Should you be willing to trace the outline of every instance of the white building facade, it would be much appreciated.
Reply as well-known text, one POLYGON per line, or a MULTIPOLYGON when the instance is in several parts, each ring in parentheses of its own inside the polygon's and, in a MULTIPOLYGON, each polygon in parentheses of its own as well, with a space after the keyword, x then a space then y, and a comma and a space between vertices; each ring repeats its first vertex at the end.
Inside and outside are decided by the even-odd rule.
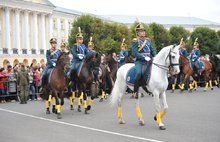
POLYGON ((46 61, 45 56, 46 50, 50 48, 49 40, 53 37, 57 38, 58 44, 58 49, 62 40, 67 42, 73 21, 81 14, 78 12, 56 7, 51 3, 47 0, 11 0, 3 1, 1 0, 0 3, 0 65, 1 67, 5 66, 9 64, 14 66, 19 63, 23 63, 27 65, 39 63, 45 63, 46 61))

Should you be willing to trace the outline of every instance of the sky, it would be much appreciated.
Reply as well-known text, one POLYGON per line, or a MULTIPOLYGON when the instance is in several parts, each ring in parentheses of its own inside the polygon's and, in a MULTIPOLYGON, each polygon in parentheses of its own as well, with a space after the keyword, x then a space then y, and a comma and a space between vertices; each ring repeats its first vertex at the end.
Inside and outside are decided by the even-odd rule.
POLYGON ((56 6, 88 13, 90 13, 98 15, 127 15, 148 16, 178 16, 191 17, 195 17, 215 22, 220 23, 220 0, 48 0, 51 2, 56 6))

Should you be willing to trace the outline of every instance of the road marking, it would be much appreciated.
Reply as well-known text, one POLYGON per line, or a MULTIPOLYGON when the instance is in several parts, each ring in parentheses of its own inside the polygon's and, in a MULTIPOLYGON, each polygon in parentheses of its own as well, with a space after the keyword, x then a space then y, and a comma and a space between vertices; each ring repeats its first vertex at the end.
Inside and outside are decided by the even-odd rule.
POLYGON ((14 111, 1 108, 0 109, 2 111, 7 112, 20 115, 32 118, 43 120, 55 123, 57 123, 70 126, 84 129, 100 132, 114 135, 125 137, 141 140, 145 141, 154 142, 164 142, 162 141, 152 139, 148 139, 148 138, 141 137, 125 134, 115 132, 99 129, 94 128, 90 127, 83 126, 75 124, 59 121, 45 118, 37 116, 32 115, 19 112, 14 111))

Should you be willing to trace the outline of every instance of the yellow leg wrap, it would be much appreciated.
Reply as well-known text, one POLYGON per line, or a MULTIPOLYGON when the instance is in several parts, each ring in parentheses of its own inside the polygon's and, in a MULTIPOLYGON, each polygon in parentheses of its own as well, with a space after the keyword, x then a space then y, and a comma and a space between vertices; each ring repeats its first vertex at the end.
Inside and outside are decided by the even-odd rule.
POLYGON ((83 99, 83 92, 81 92, 80 99, 83 99))
POLYGON ((182 84, 181 89, 184 89, 185 84, 182 84))
POLYGON ((190 82, 189 87, 191 89, 193 89, 192 84, 190 82))
POLYGON ((48 101, 51 102, 52 96, 53 95, 49 95, 48 101))
POLYGON ((205 88, 207 89, 209 84, 207 81, 205 88))
POLYGON ((156 115, 157 121, 156 120, 157 124, 160 124, 162 122, 161 119, 161 113, 157 113, 156 115))
POLYGON ((210 79, 209 84, 212 89, 213 85, 212 87, 212 81, 210 79))
POLYGON ((55 106, 56 105, 56 101, 55 97, 52 97, 52 105, 55 106))
POLYGON ((198 88, 197 81, 194 80, 193 83, 194 81, 194 87, 197 88, 198 88))
POLYGON ((159 117, 163 118, 166 113, 167 112, 162 111, 164 112, 161 112, 161 116, 159 117))
POLYGON ((60 113, 61 111, 61 105, 57 105, 57 113, 60 113))
POLYGON ((122 118, 122 107, 120 105, 118 108, 118 118, 122 118))
POLYGON ((92 106, 93 105, 93 101, 95 100, 90 100, 89 105, 92 106))
POLYGON ((46 101, 46 108, 49 108, 49 101, 46 101))
POLYGON ((81 100, 82 99, 78 98, 78 106, 81 106, 81 100))
POLYGON ((69 104, 72 105, 73 105, 73 97, 71 97, 73 96, 69 97, 69 104))
POLYGON ((72 92, 72 98, 74 101, 75 97, 75 92, 72 92))
POLYGON ((105 99, 104 98, 106 97, 105 93, 106 92, 102 90, 102 94, 101 98, 105 99))
POLYGON ((181 84, 180 83, 178 86, 181 90, 182 88, 181 84))
POLYGON ((86 110, 87 106, 87 101, 85 99, 84 103, 84 107, 86 110))
POLYGON ((175 84, 172 84, 172 90, 175 90, 175 84))
POLYGON ((216 87, 218 84, 217 80, 216 79, 215 82, 214 80, 216 87))
POLYGON ((137 115, 138 118, 142 118, 142 114, 140 110, 140 107, 136 107, 136 111, 137 115))

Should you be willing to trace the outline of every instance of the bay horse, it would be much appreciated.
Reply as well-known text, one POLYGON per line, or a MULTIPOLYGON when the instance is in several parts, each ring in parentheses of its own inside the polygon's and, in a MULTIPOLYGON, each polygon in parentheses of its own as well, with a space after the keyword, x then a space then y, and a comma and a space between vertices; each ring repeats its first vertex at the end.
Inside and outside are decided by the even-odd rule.
MULTIPOLYGON (((156 56, 153 60, 152 62, 151 75, 149 79, 149 81, 146 87, 152 93, 154 97, 154 101, 156 109, 156 115, 154 118, 159 127, 160 130, 164 130, 166 129, 163 123, 162 122, 162 117, 166 114, 168 107, 166 99, 166 90, 168 86, 168 72, 173 75, 178 73, 180 72, 179 67, 179 46, 171 45, 170 46, 164 47, 156 56)), ((133 66, 134 68, 134 64, 130 63, 128 63, 120 67, 117 73, 117 78, 112 92, 111 103, 113 104, 117 102, 118 102, 118 116, 119 122, 120 124, 124 124, 125 122, 122 118, 122 97, 125 93, 127 86, 131 89, 133 90, 133 86, 132 86, 126 82, 127 78, 126 75, 133 66)), ((139 100, 140 96, 136 100, 136 111, 138 119, 140 125, 144 125, 144 120, 143 120, 141 111, 139 105, 139 100)), ((139 92, 141 93, 145 93, 143 89, 143 88, 140 87, 139 92)))
POLYGON ((100 65, 101 61, 101 56, 97 53, 93 53, 91 54, 87 54, 81 65, 78 66, 81 66, 81 70, 76 72, 72 72, 71 77, 71 81, 73 82, 73 86, 72 91, 73 89, 73 94, 75 94, 78 99, 78 111, 81 112, 81 98, 83 98, 84 107, 85 111, 85 114, 88 114, 88 112, 91 108, 95 97, 96 97, 96 95, 91 88, 91 87, 94 82, 95 78, 97 75, 98 69, 100 65), (91 96, 91 98, 88 107, 87 104, 87 95, 90 94, 91 96), (77 89, 78 92, 76 92, 76 90, 77 89), (75 87, 76 84, 76 88, 75 87), (88 93, 87 91, 88 89, 88 93))
POLYGON ((43 88, 43 93, 41 96, 42 98, 47 100, 46 103, 46 113, 48 114, 50 113, 49 106, 49 99, 50 93, 52 93, 52 97, 55 97, 57 112, 57 119, 61 119, 62 117, 61 112, 61 108, 64 103, 64 90, 66 86, 66 76, 65 74, 69 68, 70 64, 70 60, 69 53, 61 52, 57 60, 56 66, 54 68, 50 73, 50 78, 48 82, 50 83, 46 84, 44 90, 43 88))
MULTIPOLYGON (((194 84, 196 88, 197 86, 197 82, 195 81, 197 76, 198 76, 193 70, 190 65, 190 61, 186 58, 184 56, 180 56, 180 63, 181 61, 184 77, 182 84, 180 85, 179 86, 182 92, 184 89, 184 85, 191 75, 194 79, 193 84, 189 83, 190 90, 189 91, 191 92, 193 88, 193 86, 194 84)), ((210 75, 212 70, 212 65, 209 61, 204 58, 199 57, 201 58, 199 59, 205 64, 205 68, 204 69, 201 73, 201 75, 205 76, 206 81, 206 85, 204 89, 204 91, 206 91, 208 87, 209 83, 212 90, 213 89, 212 84, 210 79, 210 75)))

